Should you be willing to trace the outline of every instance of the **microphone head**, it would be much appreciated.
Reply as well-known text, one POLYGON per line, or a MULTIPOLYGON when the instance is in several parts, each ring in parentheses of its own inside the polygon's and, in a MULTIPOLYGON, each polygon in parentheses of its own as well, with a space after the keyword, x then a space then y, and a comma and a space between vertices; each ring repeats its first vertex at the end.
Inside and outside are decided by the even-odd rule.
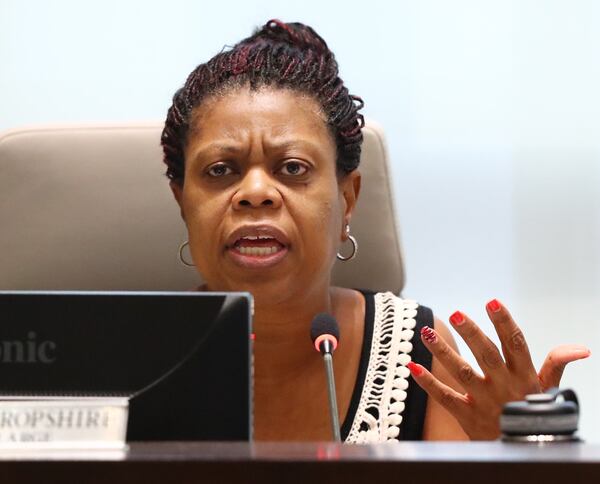
POLYGON ((319 347, 321 342, 325 339, 330 339, 335 349, 337 346, 339 339, 339 327, 335 318, 331 315, 327 313, 320 313, 315 316, 311 324, 311 339, 317 350, 321 351, 319 347))

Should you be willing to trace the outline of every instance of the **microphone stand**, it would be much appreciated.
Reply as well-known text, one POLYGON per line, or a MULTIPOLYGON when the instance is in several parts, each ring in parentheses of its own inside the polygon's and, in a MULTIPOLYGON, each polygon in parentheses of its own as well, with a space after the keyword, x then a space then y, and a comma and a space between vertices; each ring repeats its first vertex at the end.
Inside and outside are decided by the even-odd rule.
POLYGON ((330 340, 324 340, 321 344, 326 374, 328 392, 329 406, 333 439, 336 442, 341 442, 340 427, 334 377, 332 352, 333 350, 330 340))

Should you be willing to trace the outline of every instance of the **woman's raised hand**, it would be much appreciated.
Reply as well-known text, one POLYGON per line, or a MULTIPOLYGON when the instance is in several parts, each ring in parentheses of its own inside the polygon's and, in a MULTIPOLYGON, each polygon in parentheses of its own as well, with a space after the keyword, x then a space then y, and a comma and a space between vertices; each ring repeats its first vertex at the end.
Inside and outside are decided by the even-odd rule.
POLYGON ((415 381, 434 399, 453 415, 472 440, 494 440, 500 435, 499 420, 504 403, 523 399, 526 394, 538 393, 559 385, 564 368, 570 362, 587 357, 591 354, 587 348, 577 345, 563 345, 552 350, 537 374, 524 336, 506 308, 495 298, 485 306, 501 342, 502 353, 473 321, 460 311, 455 312, 450 318, 452 325, 473 353, 483 373, 481 377, 433 328, 425 327, 421 332, 422 341, 435 357, 464 389, 463 393, 443 383, 422 366, 411 362, 408 366, 415 381))

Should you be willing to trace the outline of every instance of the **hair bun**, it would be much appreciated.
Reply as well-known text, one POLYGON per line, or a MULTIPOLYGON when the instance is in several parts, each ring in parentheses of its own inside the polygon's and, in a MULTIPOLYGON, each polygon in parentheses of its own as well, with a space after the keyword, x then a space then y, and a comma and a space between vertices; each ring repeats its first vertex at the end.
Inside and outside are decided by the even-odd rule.
POLYGON ((310 27, 298 22, 294 22, 286 23, 277 19, 271 19, 265 24, 261 30, 257 32, 258 36, 265 37, 299 47, 316 51, 320 53, 328 53, 329 49, 325 41, 310 27))

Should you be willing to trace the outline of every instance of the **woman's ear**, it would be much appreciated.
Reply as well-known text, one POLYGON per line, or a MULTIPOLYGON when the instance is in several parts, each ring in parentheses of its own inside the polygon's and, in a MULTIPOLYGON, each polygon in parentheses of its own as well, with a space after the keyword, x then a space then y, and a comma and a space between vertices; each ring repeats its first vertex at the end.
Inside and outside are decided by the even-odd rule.
POLYGON ((345 223, 350 223, 351 217, 356 205, 359 196, 361 185, 361 175, 358 169, 356 169, 345 175, 341 182, 341 191, 345 202, 344 215, 344 219, 345 223))
POLYGON ((185 217, 182 200, 183 200, 183 186, 175 181, 171 180, 169 183, 172 192, 180 208, 180 215, 185 222, 185 217))

